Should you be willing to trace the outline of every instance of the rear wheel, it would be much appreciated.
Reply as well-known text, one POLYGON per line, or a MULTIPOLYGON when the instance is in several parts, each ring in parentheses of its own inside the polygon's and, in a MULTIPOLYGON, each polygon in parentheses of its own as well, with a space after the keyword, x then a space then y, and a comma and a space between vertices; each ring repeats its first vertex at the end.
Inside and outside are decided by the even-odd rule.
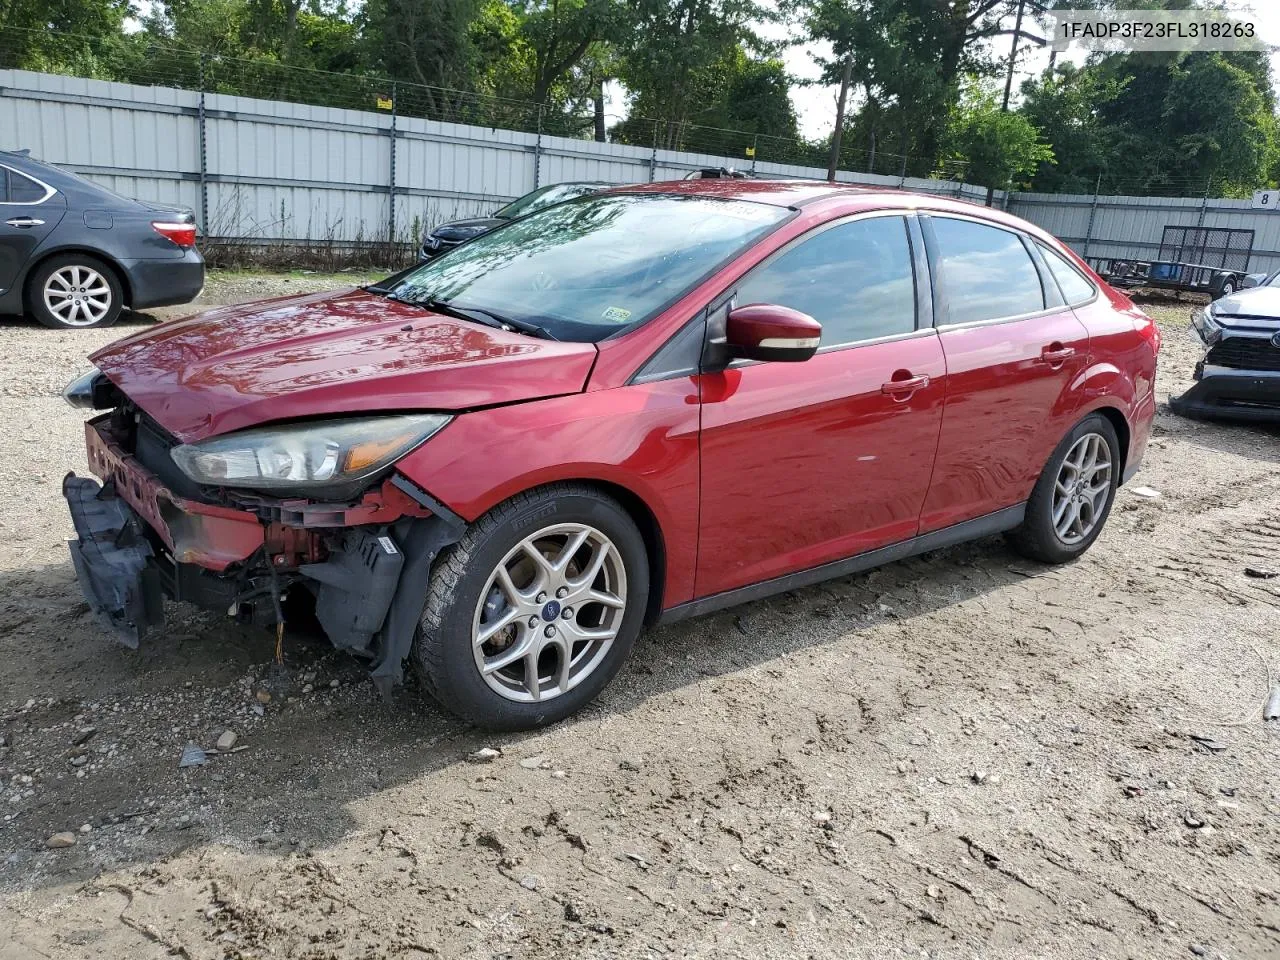
POLYGON ((1081 420, 1058 445, 1033 489, 1022 524, 1008 536, 1011 544, 1027 557, 1048 563, 1062 563, 1073 559, 1085 552, 1099 535, 1111 510, 1120 475, 1119 442, 1114 428, 1104 415, 1093 413, 1081 420))
POLYGON ((54 257, 39 266, 32 275, 28 284, 27 297, 32 314, 42 325, 57 329, 73 329, 111 326, 118 319, 123 307, 122 287, 113 270, 97 259, 83 254, 68 254, 54 257))
POLYGON ((648 597, 648 564, 643 538, 620 504, 590 487, 563 484, 517 496, 484 516, 436 564, 411 660, 429 692, 446 708, 486 728, 508 730, 528 729, 565 718, 595 697, 619 670, 640 631, 648 597))

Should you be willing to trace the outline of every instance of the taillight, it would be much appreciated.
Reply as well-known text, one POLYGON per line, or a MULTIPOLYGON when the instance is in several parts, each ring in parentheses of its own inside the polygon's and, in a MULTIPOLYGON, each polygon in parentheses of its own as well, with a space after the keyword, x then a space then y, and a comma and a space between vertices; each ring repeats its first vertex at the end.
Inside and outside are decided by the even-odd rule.
POLYGON ((154 221, 151 225, 158 233, 178 246, 183 248, 195 246, 196 238, 196 228, 194 224, 176 222, 154 221))
POLYGON ((1154 355, 1158 354, 1161 346, 1161 332, 1156 322, 1149 316, 1135 308, 1135 325, 1140 333, 1150 344, 1154 355))

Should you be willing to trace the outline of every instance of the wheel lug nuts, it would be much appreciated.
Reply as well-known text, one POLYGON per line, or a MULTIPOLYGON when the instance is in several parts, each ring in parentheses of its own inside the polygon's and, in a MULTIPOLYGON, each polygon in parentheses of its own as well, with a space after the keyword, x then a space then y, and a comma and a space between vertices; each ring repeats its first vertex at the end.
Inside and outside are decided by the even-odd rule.
POLYGON ((541 603, 545 602, 547 598, 547 594, 544 592, 539 592, 536 597, 536 602, 541 603))
POLYGON ((556 597, 562 599, 567 596, 569 591, 567 587, 561 586, 556 592, 556 597))
POLYGON ((562 618, 566 620, 572 619, 574 611, 572 607, 565 607, 562 613, 562 618))
POLYGON ((540 622, 540 618, 536 616, 531 616, 528 621, 528 625, 532 628, 536 628, 540 622))
POLYGON ((549 638, 555 636, 557 632, 555 626, 547 626, 544 631, 544 636, 549 638))

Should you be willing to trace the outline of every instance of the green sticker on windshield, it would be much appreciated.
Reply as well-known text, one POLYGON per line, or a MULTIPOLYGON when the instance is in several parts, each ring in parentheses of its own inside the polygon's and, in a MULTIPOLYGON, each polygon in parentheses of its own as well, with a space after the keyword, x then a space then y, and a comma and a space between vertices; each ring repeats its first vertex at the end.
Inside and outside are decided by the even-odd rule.
POLYGON ((631 317, 632 311, 613 306, 610 306, 602 312, 602 319, 607 321, 617 323, 625 323, 631 317))

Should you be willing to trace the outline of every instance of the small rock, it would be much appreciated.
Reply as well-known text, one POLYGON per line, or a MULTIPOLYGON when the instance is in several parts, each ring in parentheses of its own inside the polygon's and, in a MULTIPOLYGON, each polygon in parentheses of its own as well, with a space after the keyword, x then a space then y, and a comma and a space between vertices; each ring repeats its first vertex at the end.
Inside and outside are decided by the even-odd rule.
POLYGON ((1195 829, 1200 829, 1206 826, 1204 820, 1200 818, 1190 811, 1186 811, 1183 815, 1183 822, 1188 828, 1195 829))
POLYGON ((69 762, 74 767, 80 767, 86 764, 89 758, 87 754, 80 754, 70 758, 69 762))
POLYGON ((1280 719, 1280 685, 1272 689, 1264 705, 1263 714, 1263 720, 1280 719))
POLYGON ((1207 948, 1199 944, 1190 944, 1189 949, 1192 954, 1199 957, 1207 956, 1207 948))
POLYGON ((265 709, 263 705, 259 703, 255 703, 251 705, 252 712, 257 716, 261 717, 265 716, 265 709))
POLYGON ((530 874, 521 878, 519 882, 522 887, 531 891, 536 890, 539 884, 539 878, 535 875, 530 874))
POLYGON ((822 810, 813 812, 812 818, 814 822, 820 825, 824 825, 830 823, 832 816, 829 811, 822 810))
POLYGON ((80 826, 79 831, 82 834, 87 834, 91 832, 92 828, 91 824, 85 823, 80 826))
POLYGON ((206 764, 208 759, 206 752, 198 746, 194 744, 188 744, 184 749, 179 762, 179 768, 184 768, 206 764))
POLYGON ((264 705, 270 703, 272 699, 271 693, 265 689, 258 689, 254 695, 259 703, 264 705))
POLYGON ((332 689, 337 689, 340 685, 339 680, 335 678, 330 681, 329 686, 332 689))
POLYGON ((630 772, 639 772, 643 764, 643 758, 632 757, 630 758, 625 758, 619 762, 619 769, 630 772))
POLYGON ((73 746, 80 746, 84 744, 95 735, 97 731, 95 727, 87 726, 78 730, 76 735, 71 741, 73 746))
POLYGON ((1244 572, 1247 577, 1258 579, 1273 579, 1280 575, 1277 571, 1265 568, 1246 567, 1244 572))
POLYGON ((1161 496, 1160 492, 1148 486, 1140 486, 1131 488, 1130 492, 1137 496, 1147 499, 1155 499, 1161 496))
POLYGON ((302 694, 311 694, 314 690, 314 686, 310 683, 306 683, 302 688, 302 694))
POLYGON ((51 849, 58 849, 67 848, 73 846, 77 843, 77 838, 74 832, 67 831, 52 834, 46 841, 45 846, 51 849))
POLYGON ((926 888, 926 895, 932 899, 939 900, 942 896, 942 891, 937 885, 931 884, 926 888))
POLYGON ((556 779, 565 779, 567 775, 566 771, 562 770, 556 770, 552 772, 551 776, 556 779))
POLYGON ((468 760, 474 763, 491 763, 501 756, 501 751, 497 749, 489 747, 484 747, 468 755, 468 760))
POLYGON ((988 780, 988 774, 984 771, 973 771, 970 776, 972 782, 980 785, 986 783, 988 780))
POLYGON ((524 769, 535 770, 546 766, 548 762, 544 755, 535 755, 535 756, 524 758, 519 761, 519 765, 524 769))
POLYGON ((226 752, 231 750, 236 744, 238 737, 235 731, 228 729, 223 732, 218 738, 216 742, 216 748, 221 752, 226 752))

